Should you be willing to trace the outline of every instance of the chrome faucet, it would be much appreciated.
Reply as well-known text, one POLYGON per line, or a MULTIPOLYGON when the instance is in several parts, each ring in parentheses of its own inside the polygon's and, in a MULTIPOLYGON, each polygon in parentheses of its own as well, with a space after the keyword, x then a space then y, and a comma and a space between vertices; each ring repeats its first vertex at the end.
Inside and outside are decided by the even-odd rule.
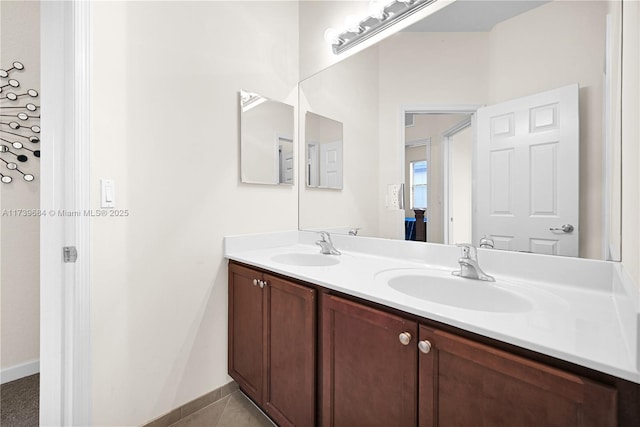
POLYGON ((321 247, 321 253, 324 254, 339 255, 342 253, 336 249, 333 244, 329 233, 323 230, 320 234, 321 240, 314 242, 321 247))
POLYGON ((456 246, 462 247, 462 255, 458 260, 460 266, 460 270, 453 271, 452 274, 456 276, 473 279, 494 282, 495 278, 483 272, 478 263, 477 256, 477 250, 472 244, 457 244, 456 246))

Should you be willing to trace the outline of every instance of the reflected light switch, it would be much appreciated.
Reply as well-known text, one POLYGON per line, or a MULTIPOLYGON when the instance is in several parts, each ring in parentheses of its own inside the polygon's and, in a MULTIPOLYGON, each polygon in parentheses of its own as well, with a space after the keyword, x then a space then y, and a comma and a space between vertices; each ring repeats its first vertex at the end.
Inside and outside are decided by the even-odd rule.
POLYGON ((101 208, 111 208, 115 207, 115 184, 113 180, 105 179, 101 179, 101 208))

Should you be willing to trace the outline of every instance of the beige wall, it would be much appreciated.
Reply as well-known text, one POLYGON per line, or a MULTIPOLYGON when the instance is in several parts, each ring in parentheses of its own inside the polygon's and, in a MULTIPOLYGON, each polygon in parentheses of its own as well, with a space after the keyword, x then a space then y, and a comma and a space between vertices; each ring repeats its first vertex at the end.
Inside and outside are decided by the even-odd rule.
POLYGON ((244 88, 296 106, 298 73, 297 2, 175 2, 95 2, 92 6, 92 156, 93 208, 99 208, 99 178, 115 179, 117 208, 129 210, 129 217, 96 218, 92 223, 93 422, 101 426, 137 426, 230 381, 227 375, 227 264, 223 257, 223 236, 297 228, 297 186, 246 185, 239 182, 239 120, 238 91, 244 88))
MULTIPOLYGON (((7 173, 15 178, 11 184, 0 184, 1 234, 0 266, 1 274, 1 317, 0 358, 2 370, 39 360, 39 216, 8 216, 10 211, 16 209, 39 209, 39 191, 40 185, 39 160, 28 153, 29 160, 25 163, 19 163, 20 170, 37 176, 34 182, 25 182, 18 173, 7 173)), ((11 73, 10 77, 19 81, 21 85, 17 90, 2 89, 20 94, 31 88, 40 91, 40 34, 39 27, 40 15, 38 2, 3 0, 0 4, 0 68, 8 69, 14 61, 22 62, 25 67, 24 71, 11 73)), ((13 141, 18 139, 3 132, 0 137, 13 141)), ((25 142, 25 148, 38 149, 38 145, 25 142)), ((2 110, 2 114, 17 114, 17 110, 2 110)), ((8 172, 3 162, 1 166, 4 175, 8 172)), ((14 121, 2 116, 3 122, 14 121)), ((4 153, 1 158, 11 161, 4 153)), ((2 106, 10 105, 4 100, 2 106)))
POLYGON ((640 3, 632 0, 623 0, 623 47, 622 116, 622 190, 622 263, 636 284, 640 287, 640 150, 639 146, 640 136, 640 74, 640 3))
MULTIPOLYGON (((306 135, 304 115, 307 110, 343 123, 343 190, 333 190, 301 187, 299 198, 299 226, 303 229, 353 227, 361 228, 359 235, 376 236, 378 232, 377 225, 378 200, 377 195, 378 133, 375 125, 378 121, 377 99, 378 93, 378 57, 377 48, 373 47, 332 67, 322 73, 301 83, 300 90, 300 135, 306 135)), ((301 152, 299 156, 299 164, 305 164, 306 153, 301 152)), ((299 181, 304 182, 305 171, 300 168, 299 181)))

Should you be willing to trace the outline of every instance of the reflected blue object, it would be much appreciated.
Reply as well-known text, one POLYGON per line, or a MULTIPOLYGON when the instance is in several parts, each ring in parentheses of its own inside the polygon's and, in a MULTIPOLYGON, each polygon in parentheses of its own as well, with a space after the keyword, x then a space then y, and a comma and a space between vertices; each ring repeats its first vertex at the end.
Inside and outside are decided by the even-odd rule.
MULTIPOLYGON (((415 228, 416 219, 413 217, 406 217, 405 220, 405 240, 416 240, 416 226, 415 228)), ((427 222, 427 218, 425 216, 424 220, 425 224, 427 222)))

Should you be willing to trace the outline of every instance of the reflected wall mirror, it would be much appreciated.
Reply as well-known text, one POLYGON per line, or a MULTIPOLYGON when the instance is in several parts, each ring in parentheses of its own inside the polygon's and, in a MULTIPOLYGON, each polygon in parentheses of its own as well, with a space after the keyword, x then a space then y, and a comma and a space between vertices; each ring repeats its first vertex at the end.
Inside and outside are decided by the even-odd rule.
POLYGON ((342 189, 343 161, 343 123, 311 112, 305 112, 305 138, 306 160, 306 187, 330 189, 342 189))
POLYGON ((240 133, 241 155, 240 169, 242 182, 256 184, 293 185, 294 181, 294 150, 293 146, 294 124, 294 110, 293 106, 266 98, 258 94, 246 91, 240 91, 240 118, 241 128, 240 133))
POLYGON ((463 1, 457 1, 412 26, 300 82, 300 122, 305 111, 315 111, 343 122, 344 144, 343 192, 318 193, 302 185, 299 190, 299 228, 342 230, 360 226, 360 235, 396 239, 416 239, 407 223, 416 219, 412 208, 425 208, 427 242, 451 244, 469 240, 478 247, 485 236, 496 249, 614 260, 620 260, 620 53, 621 13, 619 1, 463 1), (404 183, 406 209, 394 208, 388 189, 404 183))

